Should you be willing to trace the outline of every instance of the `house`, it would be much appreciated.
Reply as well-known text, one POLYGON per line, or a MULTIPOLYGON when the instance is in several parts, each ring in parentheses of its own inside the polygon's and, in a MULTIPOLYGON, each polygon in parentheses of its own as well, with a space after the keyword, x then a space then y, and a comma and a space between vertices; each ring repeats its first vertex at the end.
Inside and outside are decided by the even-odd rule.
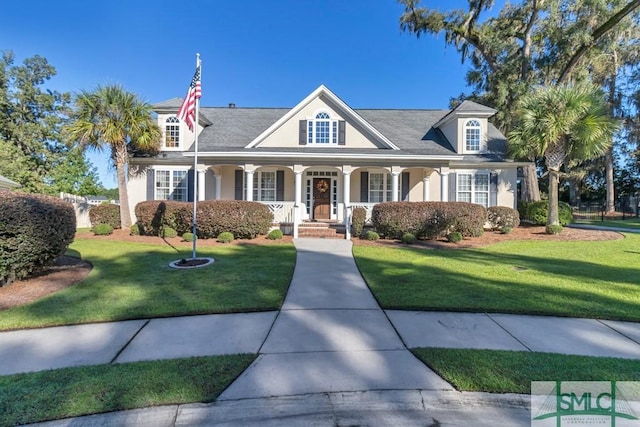
POLYGON ((0 190, 7 190, 5 191, 11 190, 11 189, 20 187, 20 184, 17 183, 5 177, 0 175, 0 190))
MULTIPOLYGON (((369 214, 376 203, 388 201, 467 201, 489 206, 516 207, 517 167, 523 165, 506 159, 506 139, 489 121, 495 110, 467 100, 451 110, 353 109, 326 87, 322 85, 292 108, 236 108, 234 104, 224 108, 201 107, 198 121, 197 200, 252 200, 268 204, 277 223, 291 225, 294 236, 298 236, 298 225, 307 221, 346 223, 351 208, 363 206, 369 214)), ((140 201, 165 199, 193 201, 194 133, 175 116, 182 100, 176 98, 154 105, 158 122, 164 133, 163 145, 160 154, 151 157, 135 156, 130 160, 129 199, 132 211, 140 201)))

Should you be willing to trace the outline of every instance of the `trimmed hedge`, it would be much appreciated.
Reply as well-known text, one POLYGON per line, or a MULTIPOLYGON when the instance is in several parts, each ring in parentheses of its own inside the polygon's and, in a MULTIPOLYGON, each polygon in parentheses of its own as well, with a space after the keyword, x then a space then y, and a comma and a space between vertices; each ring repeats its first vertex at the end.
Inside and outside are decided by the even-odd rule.
POLYGON ((279 240, 283 238, 283 234, 281 230, 279 229, 276 229, 272 230, 268 233, 267 238, 270 240, 279 240))
POLYGON ((366 219, 366 209, 362 207, 357 207, 353 209, 351 221, 351 234, 354 236, 361 236, 363 232, 366 219))
POLYGON ((519 213, 517 210, 507 207, 501 206, 487 207, 487 218, 492 230, 498 230, 502 231, 506 229, 510 231, 521 223, 519 213))
MULTIPOLYGON (((259 235, 267 234, 273 221, 273 215, 268 206, 258 202, 209 200, 198 202, 197 207, 197 227, 196 231, 198 238, 215 238, 221 233, 227 231, 232 232, 235 238, 244 239, 252 239, 259 235)), ((179 235, 192 231, 193 205, 189 202, 161 201, 146 201, 136 205, 135 211, 141 234, 152 235, 161 235, 164 226, 172 227, 179 235)))
POLYGON ((103 236, 113 234, 114 228, 109 224, 100 223, 93 226, 92 230, 94 234, 94 235, 98 235, 103 236))
POLYGON ((48 264, 64 253, 73 240, 76 229, 76 220, 74 208, 71 203, 50 196, 0 191, 0 287, 16 280, 24 278, 40 267, 48 264))
MULTIPOLYGON (((524 203, 520 211, 524 210, 524 214, 523 218, 525 218, 537 225, 546 225, 548 216, 549 203, 547 199, 542 201, 524 203)), ((569 204, 562 202, 558 202, 559 221, 561 225, 565 226, 573 222, 573 213, 569 204)))
POLYGON ((388 202, 375 205, 372 212, 372 222, 376 230, 386 238, 400 239, 404 233, 410 233, 419 238, 435 239, 446 236, 453 231, 457 231, 466 237, 477 237, 483 234, 483 228, 487 220, 487 213, 485 208, 481 205, 464 202, 388 202))
POLYGON ((89 209, 89 217, 92 228, 99 224, 108 224, 114 229, 121 229, 120 206, 115 204, 103 204, 94 206, 89 209))

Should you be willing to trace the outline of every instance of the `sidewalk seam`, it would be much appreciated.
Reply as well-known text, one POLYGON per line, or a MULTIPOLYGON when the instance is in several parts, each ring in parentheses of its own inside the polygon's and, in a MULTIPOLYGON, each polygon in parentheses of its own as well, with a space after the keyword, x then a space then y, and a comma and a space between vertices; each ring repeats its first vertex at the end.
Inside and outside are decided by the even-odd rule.
POLYGON ((620 335, 626 338, 634 343, 640 346, 640 342, 637 341, 633 338, 625 334, 612 326, 609 325, 602 320, 600 319, 593 319, 595 320, 599 323, 610 329, 620 335))
POLYGON ((147 319, 146 321, 132 336, 125 344, 116 354, 113 358, 109 363, 109 364, 113 364, 122 353, 137 336, 150 322, 150 321, 154 319, 147 319))
POLYGON ((510 336, 514 339, 524 347, 530 352, 534 351, 523 342, 514 335, 502 325, 488 313, 484 312, 486 313, 482 313, 485 315, 503 330, 510 336))

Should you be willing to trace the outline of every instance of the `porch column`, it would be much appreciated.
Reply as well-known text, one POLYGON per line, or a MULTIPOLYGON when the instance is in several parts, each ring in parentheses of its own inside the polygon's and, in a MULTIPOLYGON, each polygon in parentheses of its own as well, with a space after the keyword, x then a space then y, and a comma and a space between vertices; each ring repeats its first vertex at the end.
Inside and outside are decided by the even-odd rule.
POLYGON ((345 172, 347 171, 343 172, 343 201, 345 209, 349 207, 350 205, 350 178, 351 172, 345 172))
POLYGON ((441 201, 445 202, 448 201, 448 179, 449 173, 447 172, 443 172, 439 175, 441 175, 441 201))
POLYGON ((293 239, 298 238, 298 226, 301 221, 302 215, 301 209, 302 195, 301 196, 302 188, 302 177, 303 171, 299 170, 294 172, 295 183, 294 187, 295 191, 294 200, 294 214, 293 235, 293 239))
POLYGON ((219 172, 214 176, 215 180, 215 190, 214 199, 216 200, 220 200, 221 198, 221 191, 222 185, 221 187, 222 176, 219 172))
POLYGON ((205 176, 206 170, 202 169, 197 171, 198 175, 198 201, 202 201, 205 200, 205 176))
POLYGON ((400 173, 398 172, 393 172, 391 173, 392 183, 391 187, 392 195, 392 201, 396 203, 399 199, 399 177, 400 173))
POLYGON ((423 180, 423 201, 429 201, 430 197, 430 177, 424 177, 423 180))
POLYGON ((254 170, 247 170, 246 173, 246 195, 245 200, 249 201, 253 201, 253 189, 254 170))

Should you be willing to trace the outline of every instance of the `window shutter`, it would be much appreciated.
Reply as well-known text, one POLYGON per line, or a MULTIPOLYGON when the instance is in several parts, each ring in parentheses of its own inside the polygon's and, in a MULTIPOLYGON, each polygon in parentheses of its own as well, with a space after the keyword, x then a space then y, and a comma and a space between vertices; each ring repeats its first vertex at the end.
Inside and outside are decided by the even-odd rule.
POLYGON ((454 173, 450 173, 449 176, 449 196, 448 200, 451 201, 457 201, 456 194, 456 174, 454 173))
POLYGON ((243 181, 244 177, 244 174, 242 170, 235 170, 235 200, 243 200, 243 191, 244 185, 243 181))
POLYGON ((305 120, 300 120, 299 123, 299 145, 306 145, 307 143, 307 121, 305 120))
POLYGON ((360 201, 364 203, 368 203, 369 199, 368 197, 369 189, 368 190, 369 182, 369 173, 367 172, 361 172, 361 188, 360 201))
POLYGON ((284 172, 285 171, 280 170, 276 171, 276 201, 284 201, 284 172))
POLYGON ((146 173, 147 179, 147 193, 146 200, 154 200, 155 198, 155 170, 150 168, 148 168, 146 173))
POLYGON ((194 180, 194 171, 193 169, 189 169, 186 176, 187 182, 186 189, 187 187, 187 201, 189 202, 193 202, 194 200, 194 193, 193 195, 194 190, 193 186, 194 180))
POLYGON ((346 121, 342 120, 338 122, 338 145, 345 145, 346 143, 346 121))
POLYGON ((409 201, 410 179, 410 173, 408 172, 402 172, 401 179, 402 177, 401 192, 401 201, 409 201))
POLYGON ((497 200, 498 192, 498 174, 495 172, 491 172, 489 177, 489 181, 490 185, 489 188, 490 192, 489 197, 489 206, 497 206, 498 202, 497 200))

